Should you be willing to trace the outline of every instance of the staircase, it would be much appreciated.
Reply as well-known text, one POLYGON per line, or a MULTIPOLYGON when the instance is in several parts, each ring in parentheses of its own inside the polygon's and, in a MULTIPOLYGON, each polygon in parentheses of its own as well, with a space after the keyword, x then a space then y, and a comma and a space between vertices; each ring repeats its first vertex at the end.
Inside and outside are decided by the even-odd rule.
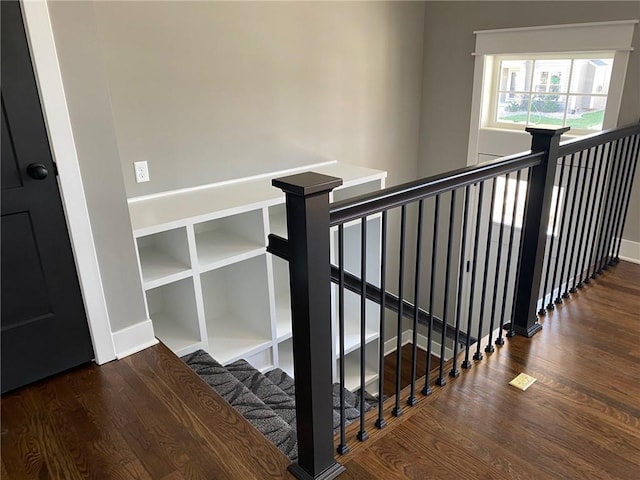
MULTIPOLYGON (((296 428, 295 393, 294 379, 281 369, 277 368, 263 374, 246 361, 242 359, 223 366, 202 349, 181 358, 182 360, 222 397, 237 410, 259 431, 292 461, 296 461, 298 456, 296 428)), ((345 389, 345 423, 349 424, 360 417, 360 395, 345 389)), ((333 428, 336 433, 340 426, 340 384, 333 384, 333 428)), ((369 411, 377 402, 375 397, 365 393, 365 411, 369 411)))

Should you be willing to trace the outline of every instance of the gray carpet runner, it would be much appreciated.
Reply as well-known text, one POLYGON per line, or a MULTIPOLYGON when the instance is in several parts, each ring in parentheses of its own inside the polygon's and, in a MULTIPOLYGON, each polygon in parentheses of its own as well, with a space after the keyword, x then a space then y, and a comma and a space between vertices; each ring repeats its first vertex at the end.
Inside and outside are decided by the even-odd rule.
MULTIPOLYGON (((295 406, 295 381, 279 367, 264 374, 257 370, 245 360, 239 360, 224 367, 203 350, 181 357, 184 362, 200 376, 219 394, 236 409, 266 437, 294 462, 297 458, 297 448, 295 406)), ((358 419, 360 415, 360 395, 345 389, 345 425, 358 419)), ((333 428, 336 433, 340 427, 340 384, 333 384, 333 428)), ((365 412, 376 406, 377 399, 365 392, 365 412)))

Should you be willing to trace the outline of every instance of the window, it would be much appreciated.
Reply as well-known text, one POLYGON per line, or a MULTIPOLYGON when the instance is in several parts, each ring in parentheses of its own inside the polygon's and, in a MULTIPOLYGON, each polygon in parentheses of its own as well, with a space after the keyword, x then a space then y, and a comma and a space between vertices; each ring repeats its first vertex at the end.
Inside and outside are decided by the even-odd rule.
POLYGON ((602 130, 613 65, 614 52, 602 52, 600 53, 515 56, 509 55, 495 56, 493 60, 494 70, 493 74, 494 82, 490 102, 492 109, 489 126, 520 129, 524 126, 550 126, 554 127, 571 126, 572 130, 585 131, 602 130))

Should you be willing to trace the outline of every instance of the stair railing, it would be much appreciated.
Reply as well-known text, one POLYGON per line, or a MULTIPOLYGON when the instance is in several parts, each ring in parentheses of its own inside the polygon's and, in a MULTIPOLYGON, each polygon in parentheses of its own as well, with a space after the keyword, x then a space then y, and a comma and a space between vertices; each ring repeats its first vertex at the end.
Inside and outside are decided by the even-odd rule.
MULTIPOLYGON (((267 251, 289 261, 299 459, 289 470, 300 479, 333 479, 345 469, 334 459, 334 435, 332 423, 332 343, 337 332, 341 391, 345 384, 344 308, 346 292, 358 295, 360 306, 359 385, 360 413, 357 440, 366 441, 365 405, 366 365, 371 364, 371 352, 366 349, 366 329, 371 326, 372 304, 377 310, 378 350, 374 359, 378 369, 376 429, 385 427, 384 386, 385 326, 391 312, 396 316, 395 375, 395 403, 390 415, 403 415, 401 378, 404 325, 411 323, 410 383, 405 401, 409 407, 418 403, 417 378, 425 374, 422 395, 430 395, 433 385, 444 387, 447 376, 459 376, 458 366, 468 368, 483 358, 480 341, 487 340, 484 352, 491 353, 509 337, 518 334, 531 337, 542 328, 536 316, 552 308, 544 305, 547 295, 558 303, 617 261, 639 152, 640 123, 560 144, 560 136, 569 129, 526 129, 532 136, 532 150, 331 204, 328 194, 342 183, 340 179, 309 172, 273 180, 286 194, 288 240, 271 234, 267 251), (352 226, 359 223, 359 268, 348 268, 344 252, 345 225, 352 226), (388 290, 389 237, 398 227, 399 232, 396 294, 388 290), (372 275, 367 257, 367 242, 380 240, 380 269, 372 275), (336 333, 331 330, 331 281, 337 283, 336 333), (367 221, 379 215, 380 232, 368 233, 367 221), (425 365, 417 365, 417 347, 421 341, 426 351, 425 365), (337 236, 334 255, 339 265, 331 264, 331 235, 337 236), (432 371, 432 355, 439 358, 439 365, 432 371), (449 373, 444 371, 447 356, 451 360, 449 373), (408 238, 414 224, 416 228, 415 239, 408 238), (414 261, 408 266, 408 245, 414 261), (425 233, 425 219, 431 228, 425 233)), ((347 453, 344 397, 341 393, 338 453, 347 453)))

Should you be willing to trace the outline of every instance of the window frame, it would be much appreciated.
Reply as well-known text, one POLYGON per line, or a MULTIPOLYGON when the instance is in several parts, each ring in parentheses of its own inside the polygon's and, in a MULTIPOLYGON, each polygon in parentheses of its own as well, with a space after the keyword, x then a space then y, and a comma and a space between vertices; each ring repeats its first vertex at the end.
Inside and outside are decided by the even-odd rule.
MULTIPOLYGON (((484 89, 482 101, 484 112, 480 128, 489 128, 519 131, 523 131, 525 127, 530 126, 528 122, 531 110, 530 103, 527 112, 527 121, 521 124, 506 122, 500 122, 497 118, 497 99, 505 92, 499 89, 501 76, 501 62, 505 60, 530 60, 534 61, 547 60, 571 60, 570 74, 566 92, 559 92, 559 95, 568 97, 577 96, 602 97, 606 99, 604 120, 601 129, 587 129, 571 128, 571 135, 583 135, 597 132, 606 129, 605 122, 609 105, 609 96, 615 67, 616 55, 616 50, 606 51, 578 52, 563 52, 528 54, 500 54, 492 55, 489 63, 490 67, 487 71, 485 78, 489 88, 484 89), (611 74, 609 80, 609 89, 606 94, 581 93, 571 92, 571 77, 574 61, 586 59, 612 59, 611 74)), ((557 93, 548 91, 540 92, 534 89, 535 65, 532 71, 530 92, 515 92, 519 94, 532 95, 539 93, 547 95, 557 93)), ((563 127, 566 123, 568 105, 564 108, 563 127)), ((547 85, 550 85, 551 78, 547 78, 547 85)))
MULTIPOLYGON (((507 146, 529 142, 530 136, 523 130, 485 127, 487 110, 482 103, 489 82, 485 81, 486 72, 492 68, 492 58, 496 55, 554 54, 560 52, 582 52, 586 53, 615 51, 615 56, 603 125, 603 129, 613 128, 617 126, 630 52, 633 51, 632 41, 635 28, 640 21, 636 19, 625 20, 510 28, 474 31, 476 39, 475 51, 471 54, 475 58, 472 94, 471 113, 467 154, 467 165, 476 165, 479 161, 479 142, 481 131, 490 132, 493 136, 503 138, 502 132, 519 135, 524 140, 516 142, 508 141, 507 146)), ((575 136, 574 132, 570 131, 562 137, 575 136)))

